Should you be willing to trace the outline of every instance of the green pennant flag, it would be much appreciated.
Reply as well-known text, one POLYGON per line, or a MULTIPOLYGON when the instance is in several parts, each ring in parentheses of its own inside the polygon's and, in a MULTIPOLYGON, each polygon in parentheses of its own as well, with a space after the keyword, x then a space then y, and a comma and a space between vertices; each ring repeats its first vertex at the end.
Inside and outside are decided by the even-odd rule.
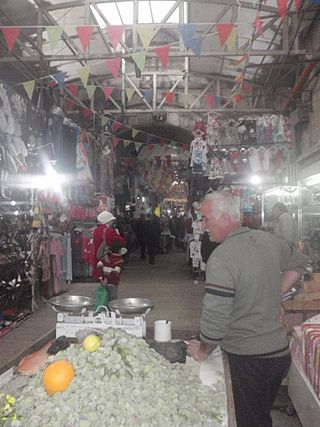
POLYGON ((141 40, 142 44, 145 49, 148 49, 154 35, 155 29, 154 25, 147 24, 149 25, 141 24, 137 24, 136 27, 137 32, 141 40))
POLYGON ((140 131, 136 129, 132 128, 132 134, 133 140, 135 138, 138 133, 140 133, 140 131))
POLYGON ((86 85, 86 89, 88 94, 89 99, 93 99, 92 98, 94 95, 96 88, 96 86, 94 85, 86 85))
POLYGON ((129 145, 130 145, 131 141, 129 140, 125 140, 124 138, 123 143, 125 148, 126 147, 129 145))
POLYGON ((135 144, 135 148, 136 152, 138 152, 142 144, 143 143, 137 142, 133 143, 135 144))
POLYGON ((126 88, 125 91, 126 91, 126 95, 128 100, 128 102, 130 102, 135 92, 135 90, 131 88, 126 88))
POLYGON ((31 80, 23 83, 23 86, 30 100, 31 101, 33 94, 35 86, 35 80, 31 80))
POLYGON ((185 108, 189 105, 190 105, 192 98, 192 94, 184 93, 183 94, 179 94, 179 103, 181 103, 184 107, 185 108))
POLYGON ((59 26, 45 26, 49 42, 52 50, 56 48, 63 32, 63 28, 59 26))
POLYGON ((89 68, 86 66, 83 67, 77 70, 80 78, 84 86, 86 86, 88 82, 89 74, 89 68))
POLYGON ((142 51, 134 53, 130 56, 132 56, 132 58, 142 73, 144 71, 146 58, 146 52, 142 51))
POLYGON ((238 34, 238 30, 237 28, 233 28, 225 44, 226 44, 228 50, 232 50, 235 44, 238 34))

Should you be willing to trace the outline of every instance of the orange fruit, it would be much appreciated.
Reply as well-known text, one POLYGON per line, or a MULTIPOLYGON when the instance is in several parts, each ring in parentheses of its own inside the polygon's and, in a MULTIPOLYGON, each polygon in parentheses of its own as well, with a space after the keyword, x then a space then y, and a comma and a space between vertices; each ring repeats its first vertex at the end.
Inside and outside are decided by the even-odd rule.
POLYGON ((42 383, 47 393, 51 396, 58 392, 62 392, 66 390, 75 375, 75 371, 73 365, 67 360, 58 360, 48 365, 44 371, 42 379, 42 383))

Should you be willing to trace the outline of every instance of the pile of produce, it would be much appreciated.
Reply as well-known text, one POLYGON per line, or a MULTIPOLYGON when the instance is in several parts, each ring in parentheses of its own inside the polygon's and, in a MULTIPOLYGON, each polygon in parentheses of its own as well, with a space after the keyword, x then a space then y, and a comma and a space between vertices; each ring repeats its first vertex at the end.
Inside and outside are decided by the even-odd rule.
POLYGON ((33 375, 16 398, 14 410, 17 418, 9 422, 8 426, 39 427, 89 427, 93 426, 168 427, 193 427, 210 426, 215 427, 224 425, 223 416, 225 409, 224 383, 218 384, 216 390, 202 384, 196 371, 183 364, 172 364, 148 346, 143 339, 128 335, 123 331, 109 328, 98 343, 88 342, 83 345, 73 345, 48 359, 49 364, 46 369, 33 375), (60 364, 62 369, 59 373, 64 383, 62 391, 53 389, 57 385, 53 382, 55 370, 60 364), (63 361, 59 364, 51 365, 57 361, 63 361))

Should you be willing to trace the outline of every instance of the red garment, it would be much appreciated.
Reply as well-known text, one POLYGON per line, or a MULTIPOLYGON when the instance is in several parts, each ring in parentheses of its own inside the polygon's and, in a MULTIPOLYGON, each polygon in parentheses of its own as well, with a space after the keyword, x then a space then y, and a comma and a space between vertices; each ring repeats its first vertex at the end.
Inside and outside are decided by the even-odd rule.
MULTIPOLYGON (((108 267, 113 269, 116 267, 122 268, 124 262, 121 255, 113 253, 111 253, 104 259, 103 264, 104 267, 108 267)), ((120 273, 116 272, 117 271, 113 271, 109 272, 102 272, 103 282, 107 284, 118 285, 119 285, 120 279, 120 273)), ((99 269, 100 271, 101 273, 101 269, 99 269)))
POLYGON ((100 224, 95 228, 93 238, 94 252, 95 256, 93 269, 92 276, 97 281, 101 275, 101 269, 96 267, 99 260, 96 256, 97 251, 102 242, 103 229, 106 229, 105 235, 105 239, 107 246, 110 246, 113 242, 118 241, 122 247, 126 247, 126 240, 116 232, 117 231, 110 226, 105 224, 100 224))

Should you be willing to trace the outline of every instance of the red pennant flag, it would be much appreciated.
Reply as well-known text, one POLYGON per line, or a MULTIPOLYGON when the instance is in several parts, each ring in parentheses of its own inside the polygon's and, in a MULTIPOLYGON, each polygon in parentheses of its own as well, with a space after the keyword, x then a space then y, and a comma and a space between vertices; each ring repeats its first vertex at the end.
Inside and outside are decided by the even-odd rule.
POLYGON ((205 95, 204 98, 208 107, 214 108, 215 104, 215 97, 212 95, 205 95))
POLYGON ((113 88, 111 87, 103 87, 103 91, 105 96, 105 99, 107 102, 113 90, 113 88))
POLYGON ((112 140, 112 144, 115 149, 120 141, 120 139, 116 137, 113 137, 112 140))
POLYGON ((263 27, 262 22, 259 11, 257 11, 256 19, 254 25, 258 34, 263 35, 263 27))
POLYGON ((296 13, 298 13, 300 5, 300 0, 295 0, 296 13))
POLYGON ((48 87, 51 87, 52 88, 57 86, 57 82, 53 80, 54 81, 49 82, 48 87))
POLYGON ((239 95, 235 95, 231 97, 233 98, 232 99, 234 103, 236 103, 240 102, 241 98, 241 96, 239 95))
POLYGON ((89 45, 90 40, 92 36, 93 31, 93 27, 91 26, 77 26, 76 29, 79 39, 83 48, 84 52, 86 51, 89 45))
POLYGON ((67 99, 66 102, 66 110, 68 111, 73 109, 75 104, 74 103, 71 99, 67 99))
POLYGON ((251 85, 245 82, 243 82, 241 89, 244 94, 249 94, 251 90, 251 85))
POLYGON ((148 144, 147 146, 149 151, 152 151, 155 145, 153 144, 148 144))
POLYGON ((282 22, 285 17, 287 12, 287 0, 277 0, 278 13, 281 19, 282 22))
POLYGON ((93 115, 93 111, 91 109, 87 108, 88 109, 84 109, 83 112, 83 113, 85 117, 89 117, 93 115))
POLYGON ((2 32, 7 45, 7 47, 10 54, 20 33, 20 27, 12 27, 8 28, 2 28, 2 32))
POLYGON ((234 27, 234 24, 232 23, 225 23, 221 24, 216 24, 216 30, 217 30, 220 41, 221 46, 223 46, 227 40, 231 33, 234 27))
POLYGON ((113 49, 116 49, 125 29, 125 26, 123 25, 111 25, 106 27, 106 32, 108 36, 108 38, 113 47, 113 49))
POLYGON ((161 138, 160 141, 160 146, 163 146, 167 144, 166 140, 163 138, 161 138))
POLYGON ((167 70, 169 57, 170 45, 166 45, 158 48, 155 48, 155 52, 159 58, 164 68, 167 70))
POLYGON ((68 89, 70 92, 72 96, 76 97, 78 93, 78 85, 76 84, 70 84, 68 87, 68 89))
POLYGON ((165 92, 165 95, 166 101, 168 105, 172 104, 175 94, 172 92, 165 92))
POLYGON ((121 129, 122 123, 117 121, 116 121, 113 123, 113 127, 112 127, 114 132, 116 132, 120 127, 121 129))
POLYGON ((110 59, 106 60, 106 63, 109 70, 113 76, 113 77, 117 79, 118 78, 121 61, 121 60, 120 56, 119 58, 110 59))

